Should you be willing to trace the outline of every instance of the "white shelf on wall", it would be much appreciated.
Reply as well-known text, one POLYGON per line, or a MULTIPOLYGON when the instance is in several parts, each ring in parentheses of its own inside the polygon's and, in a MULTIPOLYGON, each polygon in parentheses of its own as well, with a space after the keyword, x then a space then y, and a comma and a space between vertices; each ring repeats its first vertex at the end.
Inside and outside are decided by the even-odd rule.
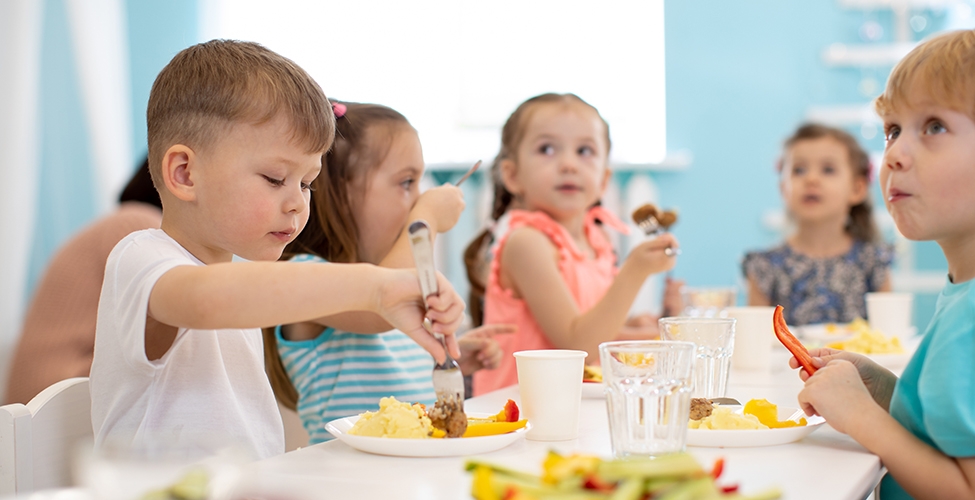
POLYGON ((839 0, 839 5, 844 8, 853 9, 869 10, 890 9, 905 8, 917 10, 918 9, 937 9, 951 7, 959 2, 956 0, 839 0))
POLYGON ((905 56, 917 45, 913 42, 896 42, 892 43, 861 45, 835 43, 826 48, 822 55, 824 62, 828 65, 850 67, 869 67, 892 66, 905 56))
POLYGON ((810 106, 806 112, 806 120, 817 123, 837 127, 861 126, 865 124, 881 125, 882 121, 873 108, 872 104, 854 104, 852 105, 818 106, 810 106))
MULTIPOLYGON (((613 163, 610 168, 615 172, 669 172, 686 170, 691 164, 693 160, 693 156, 689 151, 681 150, 672 153, 668 153, 662 161, 655 163, 613 163)), ((473 165, 474 161, 468 163, 456 162, 430 163, 426 167, 427 172, 465 172, 473 165)), ((493 159, 484 160, 480 170, 488 170, 493 159)))

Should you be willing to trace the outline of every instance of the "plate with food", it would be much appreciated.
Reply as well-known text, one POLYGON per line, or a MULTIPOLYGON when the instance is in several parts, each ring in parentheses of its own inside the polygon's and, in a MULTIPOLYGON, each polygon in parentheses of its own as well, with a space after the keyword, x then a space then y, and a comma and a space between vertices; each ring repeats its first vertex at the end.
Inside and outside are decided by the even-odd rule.
POLYGON ((600 366, 592 365, 586 365, 583 372, 582 399, 601 399, 605 397, 602 371, 600 366))
POLYGON ((342 442, 360 451, 383 455, 410 457, 434 457, 463 456, 491 452, 505 447, 523 438, 532 425, 523 419, 519 419, 520 413, 516 404, 510 399, 498 414, 466 413, 467 421, 461 437, 451 438, 445 437, 445 430, 434 427, 424 405, 400 402, 391 397, 381 399, 379 411, 334 420, 326 424, 325 429, 342 442))
POLYGON ((899 369, 904 367, 910 359, 920 339, 912 334, 917 330, 910 331, 906 341, 896 336, 888 336, 879 331, 870 329, 864 322, 855 328, 853 335, 845 340, 827 343, 826 347, 862 354, 867 356, 882 366, 889 369, 899 369))
POLYGON ((820 416, 806 417, 799 408, 779 407, 763 399, 749 401, 744 405, 712 405, 707 400, 695 399, 692 403, 691 417, 687 437, 687 445, 699 447, 754 447, 780 445, 798 441, 810 434, 826 421, 820 416))

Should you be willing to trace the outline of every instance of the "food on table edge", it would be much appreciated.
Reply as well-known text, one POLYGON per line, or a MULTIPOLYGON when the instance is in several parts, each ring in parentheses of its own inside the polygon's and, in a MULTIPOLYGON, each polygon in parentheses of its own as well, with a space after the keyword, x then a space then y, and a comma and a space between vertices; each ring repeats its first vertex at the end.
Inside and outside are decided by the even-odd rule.
POLYGON ((841 341, 834 342, 827 344, 827 347, 842 350, 864 354, 900 354, 905 352, 899 338, 895 337, 888 337, 876 330, 871 329, 866 321, 858 318, 851 323, 848 328, 854 334, 851 338, 841 341))
POLYGON ((796 359, 802 368, 805 369, 810 376, 815 373, 816 369, 813 365, 811 356, 805 347, 789 330, 784 319, 783 310, 783 306, 777 305, 773 314, 773 328, 776 336, 779 341, 796 359))
POLYGON ((141 496, 139 500, 205 500, 208 498, 209 480, 209 475, 204 469, 191 469, 182 476, 177 482, 165 489, 150 492, 141 496))
POLYGON ((746 495, 740 494, 738 485, 721 485, 716 482, 724 469, 724 460, 719 458, 710 471, 706 471, 689 453, 678 453, 652 458, 630 458, 623 460, 604 460, 596 456, 577 454, 565 456, 551 450, 543 463, 543 474, 539 476, 474 459, 468 460, 464 468, 473 474, 472 495, 476 500, 583 499, 611 499, 616 500, 713 498, 717 499, 768 500, 781 498, 781 491, 777 488, 771 488, 756 494, 746 495))
MULTIPOLYGON (((376 412, 364 412, 348 432, 351 435, 371 437, 417 439, 446 437, 444 430, 435 428, 424 405, 417 403, 411 404, 398 401, 393 396, 380 399, 380 409, 376 412)), ((520 418, 520 412, 516 403, 509 399, 499 413, 485 418, 477 418, 465 415, 467 419, 465 429, 459 437, 482 437, 509 433, 525 427, 528 421, 520 418)))
POLYGON ((603 376, 602 371, 600 366, 589 365, 585 365, 583 372, 583 382, 603 382, 603 376))
POLYGON ((687 428, 705 430, 757 430, 775 428, 787 428, 807 425, 806 419, 802 418, 798 421, 790 420, 778 421, 778 407, 765 399, 752 399, 745 404, 740 414, 727 407, 716 406, 706 414, 702 411, 694 412, 696 400, 699 408, 704 408, 704 403, 710 404, 709 400, 701 398, 694 398, 691 403, 691 412, 687 428))

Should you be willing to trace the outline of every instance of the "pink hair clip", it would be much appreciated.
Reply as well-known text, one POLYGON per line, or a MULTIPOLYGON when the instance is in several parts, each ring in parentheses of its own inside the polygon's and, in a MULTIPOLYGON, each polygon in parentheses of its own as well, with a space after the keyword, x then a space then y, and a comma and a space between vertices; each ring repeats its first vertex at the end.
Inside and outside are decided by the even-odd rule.
POLYGON ((332 103, 333 112, 336 118, 340 118, 344 116, 347 110, 347 106, 341 103, 332 103))

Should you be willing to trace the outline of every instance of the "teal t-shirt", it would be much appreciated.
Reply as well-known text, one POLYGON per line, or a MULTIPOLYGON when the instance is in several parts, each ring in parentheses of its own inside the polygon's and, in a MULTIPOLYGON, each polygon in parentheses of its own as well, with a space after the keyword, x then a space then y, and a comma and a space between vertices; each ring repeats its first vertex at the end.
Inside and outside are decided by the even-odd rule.
MULTIPOLYGON (((918 348, 895 386, 890 405, 890 414, 902 425, 925 443, 951 457, 975 457, 975 355, 975 284, 970 280, 960 284, 948 283, 939 296, 934 316, 918 348)), ((880 495, 883 500, 911 498, 888 473, 882 480, 880 495)))
MULTIPOLYGON (((376 334, 358 334, 326 328, 317 338, 304 341, 289 341, 282 338, 280 326, 276 330, 279 354, 287 373, 298 393, 297 411, 310 437, 310 445, 332 439, 332 435, 325 430, 325 424, 334 419, 357 415, 366 411, 377 411, 381 397, 394 396, 399 401, 432 405, 436 400, 432 379, 433 358, 411 338, 397 330, 376 334)), ((316 256, 299 255, 292 258, 291 262, 326 262, 316 256)))

